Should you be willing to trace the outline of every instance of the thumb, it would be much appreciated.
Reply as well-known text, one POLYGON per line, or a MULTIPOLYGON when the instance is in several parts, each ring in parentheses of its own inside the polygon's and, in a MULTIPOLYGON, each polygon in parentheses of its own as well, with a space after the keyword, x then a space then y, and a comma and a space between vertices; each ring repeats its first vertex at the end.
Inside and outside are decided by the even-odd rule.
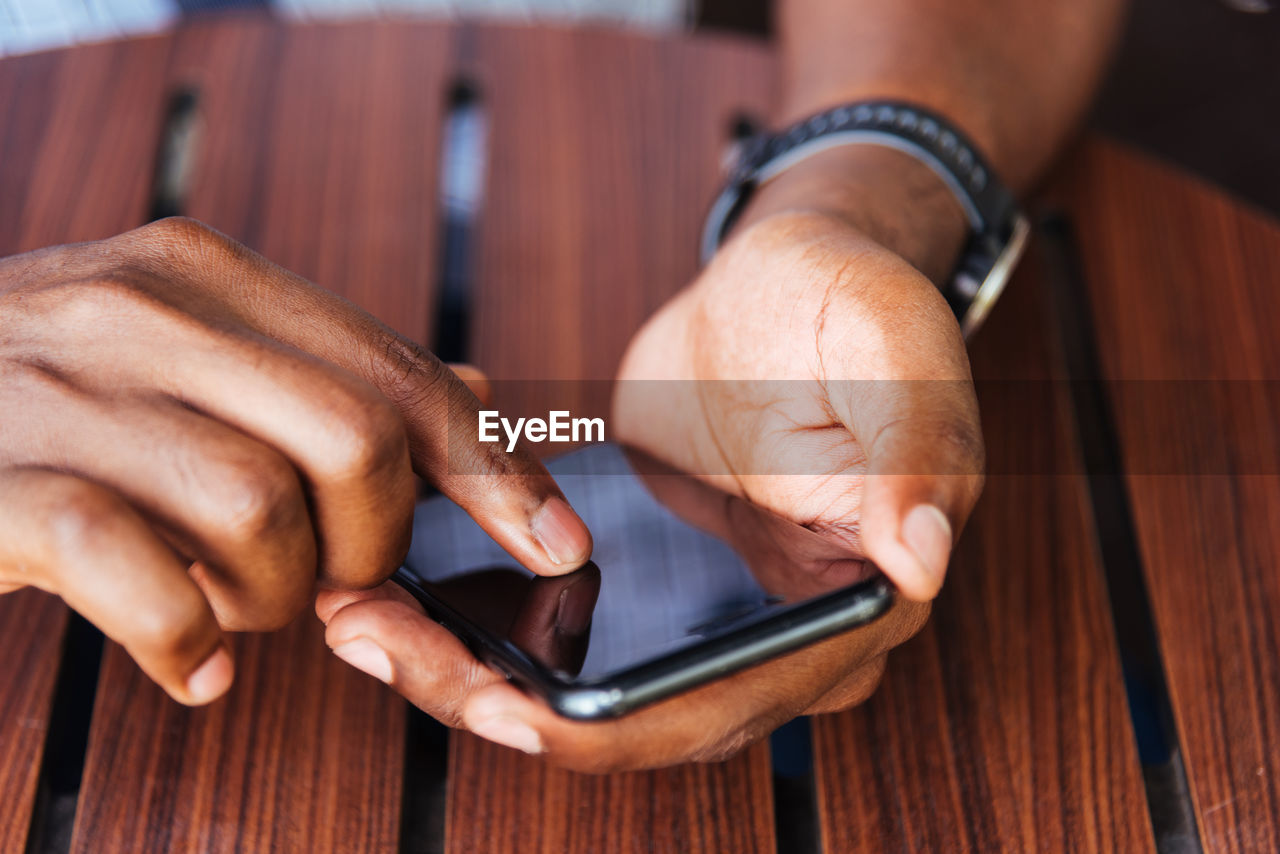
POLYGON ((851 413, 848 425, 867 453, 868 465, 860 511, 862 543, 866 553, 910 600, 926 601, 937 596, 943 582, 952 548, 982 489, 985 455, 973 386, 968 380, 906 380, 857 383, 847 410, 851 413))

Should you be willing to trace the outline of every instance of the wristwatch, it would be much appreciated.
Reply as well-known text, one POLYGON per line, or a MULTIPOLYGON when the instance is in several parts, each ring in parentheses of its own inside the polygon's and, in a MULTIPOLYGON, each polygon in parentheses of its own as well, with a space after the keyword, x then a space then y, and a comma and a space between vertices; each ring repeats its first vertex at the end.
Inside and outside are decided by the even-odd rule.
POLYGON ((812 116, 779 133, 750 135, 739 142, 729 169, 728 183, 712 205, 703 233, 701 251, 704 263, 711 258, 756 188, 795 164, 826 149, 851 144, 872 144, 892 148, 912 156, 930 168, 950 190, 962 206, 971 231, 956 271, 941 289, 967 338, 980 326, 1004 288, 1026 244, 1030 227, 1010 191, 1003 185, 972 142, 942 116, 916 105, 895 101, 871 101, 839 106, 812 116))

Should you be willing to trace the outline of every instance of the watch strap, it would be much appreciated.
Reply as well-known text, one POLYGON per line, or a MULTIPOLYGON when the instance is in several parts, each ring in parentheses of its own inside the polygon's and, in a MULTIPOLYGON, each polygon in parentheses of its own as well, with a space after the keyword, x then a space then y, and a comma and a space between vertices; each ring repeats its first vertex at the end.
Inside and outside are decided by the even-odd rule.
POLYGON ((899 150, 929 167, 951 191, 964 211, 971 233, 955 274, 941 289, 967 336, 980 325, 1003 288, 1023 248, 1029 230, 1013 196, 968 137, 935 112, 916 105, 894 101, 871 101, 839 106, 814 115, 777 134, 757 134, 740 142, 724 189, 712 205, 702 237, 702 259, 709 260, 746 205, 754 189, 800 161, 834 147, 853 144, 874 144, 899 150))

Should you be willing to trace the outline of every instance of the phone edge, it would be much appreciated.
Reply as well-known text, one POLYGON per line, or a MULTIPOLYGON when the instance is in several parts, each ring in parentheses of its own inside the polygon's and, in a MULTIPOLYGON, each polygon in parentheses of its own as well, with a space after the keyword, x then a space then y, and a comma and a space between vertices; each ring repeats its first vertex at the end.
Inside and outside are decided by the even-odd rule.
POLYGON ((420 601, 430 617, 458 637, 479 660, 539 695, 561 716, 580 721, 615 718, 698 685, 709 683, 822 639, 870 624, 889 610, 897 595, 891 583, 882 575, 801 604, 797 608, 714 639, 701 649, 702 658, 690 664, 674 653, 614 674, 607 684, 570 684, 559 679, 507 644, 496 639, 426 591, 411 569, 402 566, 392 578, 420 601), (466 628, 468 638, 453 629, 454 622, 466 628), (796 624, 777 632, 779 622, 796 624))

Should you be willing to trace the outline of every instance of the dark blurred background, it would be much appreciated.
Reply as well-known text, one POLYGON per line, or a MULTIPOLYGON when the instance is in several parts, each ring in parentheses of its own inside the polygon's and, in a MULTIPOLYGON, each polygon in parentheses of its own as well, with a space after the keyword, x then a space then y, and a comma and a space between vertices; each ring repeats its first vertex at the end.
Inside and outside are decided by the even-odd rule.
MULTIPOLYGON (((1270 8, 1277 0, 1132 0, 1132 13, 1114 67, 1092 116, 1092 126, 1203 176, 1256 205, 1280 216, 1280 168, 1276 166, 1280 134, 1280 11, 1270 8)), ((0 56, 76 43, 163 30, 186 16, 252 8, 297 19, 337 19, 373 15, 416 15, 486 17, 519 22, 586 23, 669 33, 699 29, 731 31, 763 39, 770 36, 771 0, 0 0, 0 56)))

